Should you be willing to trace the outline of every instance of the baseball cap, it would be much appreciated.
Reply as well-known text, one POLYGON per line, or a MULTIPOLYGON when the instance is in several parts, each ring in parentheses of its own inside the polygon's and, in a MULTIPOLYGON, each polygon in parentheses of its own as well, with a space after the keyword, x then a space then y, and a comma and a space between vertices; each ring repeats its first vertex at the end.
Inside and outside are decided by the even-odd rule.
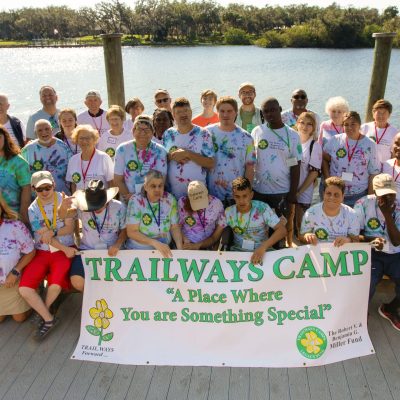
POLYGON ((53 185, 54 184, 54 180, 51 173, 48 171, 39 171, 34 173, 33 173, 31 177, 31 185, 35 188, 40 186, 46 183, 49 184, 53 185))
POLYGON ((207 208, 209 203, 208 200, 208 191, 206 186, 202 182, 198 181, 191 181, 188 186, 188 196, 192 210, 196 211, 207 208))
POLYGON ((239 87, 239 92, 243 89, 247 87, 253 89, 254 91, 256 90, 254 84, 250 82, 246 82, 242 83, 239 87))
POLYGON ((169 96, 170 98, 170 96, 169 92, 165 89, 157 89, 154 94, 154 98, 155 97, 160 94, 164 94, 169 96))
POLYGON ((397 194, 397 192, 395 184, 392 178, 389 174, 378 174, 380 175, 376 175, 373 179, 373 189, 375 192, 377 196, 383 196, 387 194, 397 194))
POLYGON ((85 99, 87 99, 89 97, 96 97, 100 100, 101 100, 101 96, 99 91, 95 90, 89 90, 86 94, 85 99))

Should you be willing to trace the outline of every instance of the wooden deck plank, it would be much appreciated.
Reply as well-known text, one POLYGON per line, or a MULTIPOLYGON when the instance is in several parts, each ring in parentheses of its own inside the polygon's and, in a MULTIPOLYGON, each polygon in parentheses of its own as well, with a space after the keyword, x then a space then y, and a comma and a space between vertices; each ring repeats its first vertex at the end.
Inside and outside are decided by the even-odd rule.
POLYGON ((290 398, 289 386, 288 377, 288 372, 286 368, 271 368, 269 371, 269 383, 270 391, 269 400, 289 400, 290 398))
POLYGON ((229 387, 231 368, 225 367, 212 367, 211 372, 210 380, 209 395, 208 400, 228 400, 229 387))
POLYGON ((250 368, 250 387, 249 400, 269 400, 269 370, 266 368, 250 368))
MULTIPOLYGON (((65 395, 64 400, 75 400, 84 399, 87 393, 100 366, 100 363, 88 362, 83 362, 80 367, 78 372, 75 376, 68 389, 65 395)), ((76 360, 71 360, 69 361, 73 362, 76 360)))
POLYGON ((12 399, 22 399, 33 383, 35 379, 58 344, 68 327, 76 312, 77 300, 69 298, 66 307, 67 312, 59 312, 64 315, 61 316, 59 325, 56 330, 43 341, 39 343, 30 338, 23 344, 13 358, 8 364, 7 369, 3 374, 3 379, 1 384, 0 393, 5 400, 12 399), (70 309, 76 311, 71 313, 70 309))
POLYGON ((1 352, 3 346, 7 344, 11 337, 15 336, 17 330, 20 324, 16 323, 9 317, 6 320, 1 323, 0 324, 0 350, 1 352))
POLYGON ((326 373, 330 392, 332 400, 344 400, 351 399, 351 394, 342 362, 331 364, 325 366, 326 373))
POLYGON ((134 375, 135 370, 137 366, 123 365, 118 365, 118 367, 111 384, 106 395, 105 400, 121 400, 125 399, 134 375))
POLYGON ((343 362, 343 365, 351 395, 353 399, 359 399, 372 400, 372 396, 364 373, 360 359, 356 357, 356 359, 347 360, 343 362))
POLYGON ((308 379, 307 372, 305 368, 292 368, 288 370, 288 374, 289 388, 290 398, 298 400, 309 400, 311 396, 310 395, 310 391, 308 383, 308 379))
POLYGON ((101 400, 105 398, 113 380, 115 374, 119 365, 116 364, 102 363, 99 367, 87 392, 84 398, 86 400, 101 400))
POLYGON ((126 399, 139 400, 145 400, 147 395, 155 368, 154 366, 137 366, 134 373, 131 384, 127 393, 126 399))
POLYGON ((189 389, 191 378, 193 367, 188 367, 176 366, 174 368, 168 393, 167 400, 186 400, 188 396, 189 389))
POLYGON ((229 400, 244 400, 249 398, 250 373, 250 368, 239 368, 231 368, 230 380, 229 385, 229 400))
POLYGON ((147 392, 146 400, 162 400, 167 398, 167 396, 172 376, 173 368, 172 366, 157 366, 154 371, 148 393, 147 392))
POLYGON ((307 373, 307 377, 310 391, 310 400, 331 400, 331 396, 327 377, 325 367, 310 367, 306 369, 307 373))
POLYGON ((188 395, 188 400, 207 400, 209 391, 211 372, 211 367, 193 367, 190 383, 188 395))

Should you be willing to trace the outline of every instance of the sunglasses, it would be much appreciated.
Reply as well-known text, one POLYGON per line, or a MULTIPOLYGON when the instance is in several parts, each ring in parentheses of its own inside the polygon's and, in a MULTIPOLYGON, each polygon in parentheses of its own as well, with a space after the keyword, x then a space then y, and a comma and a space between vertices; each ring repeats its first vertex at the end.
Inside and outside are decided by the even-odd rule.
POLYGON ((295 95, 291 97, 294 99, 299 100, 303 100, 307 99, 307 96, 305 95, 295 95))
POLYGON ((49 191, 54 187, 52 186, 48 185, 50 186, 46 186, 34 189, 36 190, 36 192, 40 193, 44 191, 49 191))
POLYGON ((157 104, 166 103, 171 99, 169 98, 162 98, 164 99, 160 99, 156 100, 156 102, 157 104))

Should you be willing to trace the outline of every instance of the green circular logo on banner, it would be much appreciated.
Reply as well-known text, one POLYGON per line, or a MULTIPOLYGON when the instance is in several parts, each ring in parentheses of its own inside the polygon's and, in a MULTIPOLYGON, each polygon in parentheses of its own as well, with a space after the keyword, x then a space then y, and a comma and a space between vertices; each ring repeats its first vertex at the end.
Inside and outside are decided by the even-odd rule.
POLYGON ((316 237, 320 240, 327 240, 329 236, 328 232, 324 229, 322 228, 318 228, 315 232, 316 237))
POLYGON ((81 181, 81 177, 79 173, 77 172, 76 172, 72 174, 72 181, 76 184, 80 182, 81 181))
POLYGON ((344 158, 347 154, 347 153, 346 149, 342 148, 341 148, 337 150, 336 154, 338 158, 344 158))
POLYGON ((127 167, 129 171, 134 171, 138 169, 138 165, 136 161, 135 160, 131 160, 127 163, 127 167))
POLYGON ((96 229, 96 225, 93 219, 89 219, 88 222, 88 226, 93 229, 96 229))
POLYGON ((320 329, 316 327, 310 326, 302 329, 298 334, 296 340, 297 347, 299 352, 305 357, 309 359, 316 359, 321 357, 324 353, 326 349, 327 345, 327 338, 324 332, 320 329))
POLYGON ((264 139, 262 139, 258 144, 258 148, 260 148, 262 150, 267 149, 269 145, 268 141, 264 139))
POLYGON ((115 149, 111 147, 109 149, 108 147, 105 151, 105 153, 106 153, 112 158, 114 157, 115 153, 115 149))
POLYGON ((35 160, 32 166, 32 167, 35 171, 39 171, 43 170, 44 164, 42 160, 35 160))
POLYGON ((145 213, 142 217, 142 220, 143 224, 147 226, 151 224, 152 222, 152 218, 149 214, 145 213))
POLYGON ((185 223, 191 227, 195 225, 196 223, 195 219, 191 216, 189 216, 185 218, 185 223))
POLYGON ((379 220, 376 218, 371 218, 367 221, 367 225, 370 229, 374 230, 378 229, 381 225, 379 220))

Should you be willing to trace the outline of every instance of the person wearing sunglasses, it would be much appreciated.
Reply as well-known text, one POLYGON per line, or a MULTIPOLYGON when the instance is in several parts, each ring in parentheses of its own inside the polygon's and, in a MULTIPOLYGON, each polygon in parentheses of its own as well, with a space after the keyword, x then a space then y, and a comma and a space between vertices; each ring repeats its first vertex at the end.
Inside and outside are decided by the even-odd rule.
POLYGON ((164 108, 171 112, 172 112, 171 103, 173 102, 169 93, 166 89, 158 89, 154 94, 154 100, 156 108, 164 108))
POLYGON ((37 315, 35 319, 38 324, 34 337, 38 340, 42 339, 57 325, 58 321, 50 307, 63 290, 70 290, 69 275, 71 261, 77 251, 74 247, 73 230, 74 226, 72 218, 60 219, 57 214, 58 206, 62 201, 62 194, 55 191, 55 184, 52 174, 48 171, 40 171, 33 174, 31 180, 31 185, 37 196, 28 209, 29 218, 34 237, 36 252, 35 257, 24 269, 22 273, 19 288, 20 294, 31 307, 36 311, 37 315), (47 282, 47 289, 44 301, 37 290, 45 278, 47 282))
POLYGON ((317 127, 321 126, 320 125, 320 118, 317 113, 307 109, 308 99, 307 93, 302 89, 297 89, 292 92, 291 98, 292 108, 286 110, 282 112, 282 121, 291 128, 295 127, 298 118, 301 113, 306 112, 312 112, 315 114, 315 118, 317 123, 317 127))

